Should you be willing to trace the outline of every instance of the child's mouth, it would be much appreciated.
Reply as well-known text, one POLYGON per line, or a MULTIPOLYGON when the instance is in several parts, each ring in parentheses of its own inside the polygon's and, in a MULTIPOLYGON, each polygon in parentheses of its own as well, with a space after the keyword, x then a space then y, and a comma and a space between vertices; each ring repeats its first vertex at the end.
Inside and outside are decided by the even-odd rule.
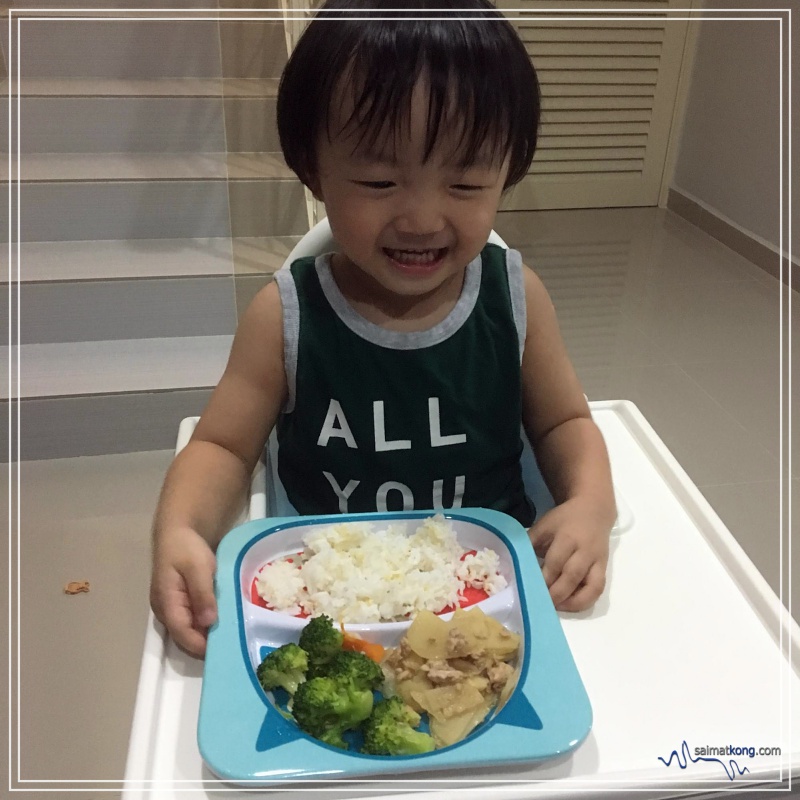
POLYGON ((384 253, 400 268, 407 271, 427 273, 438 267, 447 252, 448 248, 424 249, 403 249, 383 248, 384 253))

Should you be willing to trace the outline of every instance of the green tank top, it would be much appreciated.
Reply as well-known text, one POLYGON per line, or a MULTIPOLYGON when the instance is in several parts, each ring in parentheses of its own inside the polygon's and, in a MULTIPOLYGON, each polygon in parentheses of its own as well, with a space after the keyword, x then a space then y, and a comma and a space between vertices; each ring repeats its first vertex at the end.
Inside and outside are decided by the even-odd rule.
POLYGON ((284 351, 289 398, 276 425, 278 474, 289 501, 301 515, 477 507, 503 510, 527 527, 533 523, 534 508, 524 489, 521 468, 521 356, 525 333, 525 303, 521 260, 518 252, 489 244, 467 268, 461 296, 447 318, 429 330, 417 332, 388 331, 357 315, 337 287, 330 269, 330 255, 300 259, 275 274, 283 305, 284 351))

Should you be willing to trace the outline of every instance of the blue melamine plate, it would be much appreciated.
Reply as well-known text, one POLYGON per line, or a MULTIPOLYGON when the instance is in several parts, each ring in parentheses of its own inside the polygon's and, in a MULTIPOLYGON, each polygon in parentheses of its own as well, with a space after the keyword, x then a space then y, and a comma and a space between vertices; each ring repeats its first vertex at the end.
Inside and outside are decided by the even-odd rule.
MULTIPOLYGON (((508 702, 459 743, 430 753, 405 757, 372 756, 328 746, 302 732, 292 721, 284 718, 258 683, 255 671, 265 652, 297 638, 306 621, 257 606, 250 601, 250 586, 259 568, 267 562, 303 549, 302 538, 312 529, 342 522, 367 521, 379 526, 405 524, 409 533, 434 512, 424 511, 262 519, 246 523, 227 534, 218 547, 216 585, 218 620, 209 633, 198 725, 198 745, 206 765, 223 780, 249 785, 301 780, 374 775, 542 760, 565 754, 580 745, 593 724, 591 706, 551 600, 526 531, 516 520, 500 512, 478 509, 443 512, 452 525, 462 546, 468 549, 487 547, 497 552, 508 587, 479 604, 482 610, 522 636, 520 678, 508 702)), ((347 625, 347 629, 386 646, 396 646, 411 622, 347 625)))

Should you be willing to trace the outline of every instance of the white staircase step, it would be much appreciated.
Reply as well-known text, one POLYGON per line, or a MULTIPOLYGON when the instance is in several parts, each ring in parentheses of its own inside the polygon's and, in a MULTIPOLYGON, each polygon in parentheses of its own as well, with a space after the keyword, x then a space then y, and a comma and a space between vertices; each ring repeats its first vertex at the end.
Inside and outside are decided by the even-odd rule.
MULTIPOLYGON (((280 78, 166 78, 132 79, 97 77, 23 77, 21 84, 23 97, 138 97, 142 98, 189 97, 217 98, 222 97, 276 97, 280 78)), ((16 96, 18 92, 18 80, 12 79, 12 95, 16 96)), ((0 82, 3 94, 7 97, 8 91, 7 79, 0 82)))
MULTIPOLYGON (((178 389, 162 391, 149 391, 104 395, 87 395, 21 400, 20 437, 21 460, 52 459, 166 449, 174 447, 175 433, 182 419, 188 416, 199 416, 207 404, 212 389, 178 389)), ((4 453, 8 453, 8 444, 0 430, 0 444, 4 453)))
MULTIPOLYGON (((112 280, 139 278, 231 276, 233 269, 233 246, 230 238, 105 240, 50 242, 24 242, 21 246, 19 281, 25 283, 65 281, 112 280)), ((8 275, 8 248, 0 248, 0 268, 3 276, 8 275)), ((11 279, 16 281, 16 244, 13 249, 11 279)))
POLYGON ((21 180, 26 182, 107 181, 182 180, 190 179, 223 180, 227 177, 225 153, 181 154, 145 153, 31 153, 22 157, 21 180))
POLYGON ((228 175, 231 180, 252 179, 285 180, 297 180, 296 176, 286 164, 281 153, 271 152, 232 152, 227 154, 227 161, 228 175))
POLYGON ((297 243, 301 240, 302 236, 245 237, 234 238, 232 241, 235 270, 237 277, 252 275, 272 274, 281 267, 297 243))
POLYGON ((7 247, 0 247, 0 282, 17 281, 17 267, 19 263, 21 283, 115 280, 175 277, 223 277, 232 275, 271 274, 281 267, 289 253, 302 237, 287 236, 226 238, 104 240, 51 242, 22 242, 19 262, 17 258, 17 244, 12 244, 11 267, 9 272, 9 252, 7 247))
MULTIPOLYGON (((280 152, 280 144, 276 124, 275 86, 273 81, 235 79, 213 82, 218 91, 199 94, 181 84, 197 84, 201 81, 179 80, 150 82, 157 91, 148 92, 147 82, 42 80, 35 82, 44 85, 38 93, 28 91, 21 97, 19 114, 14 113, 15 128, 19 117, 20 145, 23 153, 212 153, 248 151, 280 152)), ((8 123, 7 115, 0 120, 0 134, 6 135, 8 123)))
MULTIPOLYGON (((233 336, 198 336, 190 337, 22 345, 19 349, 21 379, 19 391, 21 399, 68 397, 215 387, 223 373, 233 336)), ((1 361, 4 376, 8 374, 9 348, 3 348, 1 361)), ((8 383, 3 380, 0 398, 8 399, 8 383)), ((16 397, 16 383, 11 392, 16 397)), ((16 347, 11 350, 16 360, 16 347)))
POLYGON ((207 20, 180 18, 180 14, 172 14, 173 19, 135 18, 130 12, 115 18, 97 19, 73 17, 68 19, 48 18, 28 23, 20 51, 21 75, 30 77, 77 76, 132 78, 177 77, 210 78, 222 75, 219 23, 210 12, 207 20))
POLYGON ((223 77, 266 78, 275 78, 280 76, 287 60, 287 47, 282 17, 281 6, 286 7, 284 0, 233 2, 221 0, 219 14, 226 19, 219 23, 219 29, 222 70, 223 77), (241 8, 246 5, 256 6, 253 10, 241 8), (235 13, 236 8, 242 9, 235 13))
MULTIPOLYGON (((102 178, 102 169, 93 171, 98 177, 88 180, 26 182, 21 187, 22 202, 20 220, 22 241, 67 241, 111 239, 140 239, 248 236, 288 236, 302 234, 309 228, 302 184, 295 178, 274 180, 252 179, 174 180, 115 180, 102 178)), ((239 169, 236 173, 251 178, 263 177, 265 170, 256 164, 247 171, 239 169)))
MULTIPOLYGON (((13 7, 15 16, 35 16, 43 20, 49 16, 48 11, 55 11, 60 17, 66 11, 82 8, 87 16, 98 17, 98 12, 92 9, 89 3, 80 4, 64 0, 6 0, 0 4, 0 16, 5 17, 9 16, 9 6, 13 7)), ((168 4, 162 0, 104 0, 93 4, 99 9, 120 13, 127 17, 143 16, 152 17, 154 12, 161 10, 168 4)), ((199 14, 207 15, 218 8, 218 0, 193 0, 189 6, 199 14)), ((223 0, 223 4, 228 0, 223 0)))
POLYGON ((269 98, 273 97, 277 97, 280 78, 274 77, 272 78, 227 78, 223 79, 223 94, 226 98, 231 97, 248 98, 265 97, 269 98))
POLYGON ((42 14, 45 19, 28 25, 21 51, 21 75, 35 77, 107 77, 145 79, 168 76, 193 78, 236 77, 278 77, 286 60, 286 46, 280 8, 244 14, 219 8, 209 0, 210 10, 190 9, 176 13, 160 7, 156 13, 128 10, 120 15, 106 12, 100 20, 90 13, 81 16, 65 6, 62 16, 42 14))
MULTIPOLYGON (((20 121, 20 145, 23 153, 212 153, 226 150, 225 99, 217 97, 137 97, 77 96, 67 97, 41 96, 21 98, 20 121)), ((231 104, 248 104, 261 106, 275 101, 262 98, 251 100, 230 100, 231 104)), ((236 116, 242 119, 249 119, 240 112, 236 116)))
POLYGON ((231 219, 228 186, 225 181, 133 181, 83 180, 70 182, 46 181, 24 183, 21 187, 20 237, 23 242, 80 240, 227 237, 231 236, 231 219))
POLYGON ((21 180, 26 183, 74 182, 84 181, 157 181, 259 179, 296 180, 296 176, 290 170, 279 153, 29 153, 22 156, 21 180))
MULTIPOLYGON (((235 288, 232 275, 220 277, 147 278, 114 280, 21 283, 19 298, 21 307, 20 344, 44 344, 58 342, 116 341, 150 338, 214 336, 233 334, 236 325, 235 288)), ((0 342, 5 344, 8 331, 0 329, 0 342)), ((3 297, 0 304, 6 304, 7 298, 3 297)))

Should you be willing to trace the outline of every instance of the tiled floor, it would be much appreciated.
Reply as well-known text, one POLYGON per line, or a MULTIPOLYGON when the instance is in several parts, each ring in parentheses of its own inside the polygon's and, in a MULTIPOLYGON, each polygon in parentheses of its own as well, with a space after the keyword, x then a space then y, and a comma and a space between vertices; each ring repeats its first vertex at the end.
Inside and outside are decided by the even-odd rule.
MULTIPOLYGON (((541 274, 554 298, 568 347, 591 400, 624 398, 635 402, 777 592, 780 579, 778 540, 781 439, 779 435, 779 283, 668 211, 651 209, 501 214, 495 228, 541 274)), ((147 610, 150 519, 170 451, 21 464, 21 699, 21 777, 30 780, 119 780, 123 774, 147 610), (67 580, 90 580, 91 593, 68 596, 61 591, 67 580)), ((792 611, 800 619, 800 546, 792 554, 795 590, 792 611)), ((800 500, 800 454, 795 439, 791 491, 800 500)), ((792 314, 794 345, 800 344, 800 303, 795 302, 792 314)), ((783 592, 788 595, 788 554, 784 555, 783 592)), ((797 513, 791 534, 797 540, 797 513)), ((784 465, 788 439, 783 435, 784 465)))

